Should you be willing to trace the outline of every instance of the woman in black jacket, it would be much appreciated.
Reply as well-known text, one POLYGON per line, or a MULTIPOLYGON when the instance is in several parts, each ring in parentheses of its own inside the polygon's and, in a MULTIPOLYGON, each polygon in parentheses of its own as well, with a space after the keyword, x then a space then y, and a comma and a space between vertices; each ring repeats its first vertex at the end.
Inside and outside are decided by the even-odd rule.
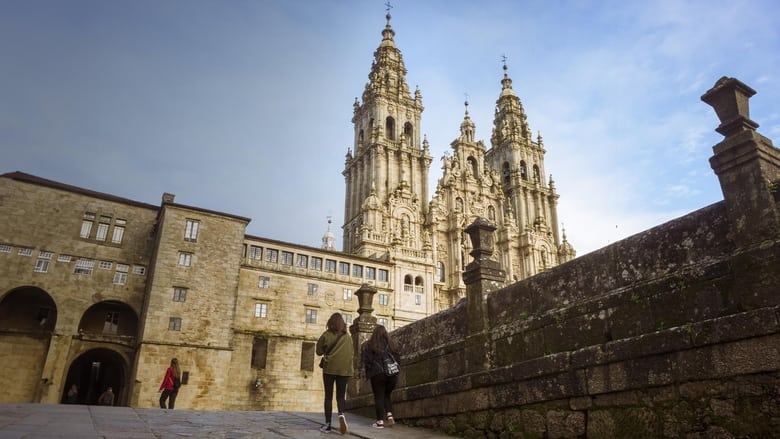
POLYGON ((386 425, 391 426, 395 423, 392 412, 391 393, 396 386, 398 377, 397 372, 391 376, 386 373, 384 360, 389 357, 398 362, 400 357, 384 326, 377 324, 369 340, 365 342, 362 348, 362 359, 365 370, 366 378, 370 380, 375 403, 376 421, 371 426, 375 428, 384 428, 386 419, 386 425))

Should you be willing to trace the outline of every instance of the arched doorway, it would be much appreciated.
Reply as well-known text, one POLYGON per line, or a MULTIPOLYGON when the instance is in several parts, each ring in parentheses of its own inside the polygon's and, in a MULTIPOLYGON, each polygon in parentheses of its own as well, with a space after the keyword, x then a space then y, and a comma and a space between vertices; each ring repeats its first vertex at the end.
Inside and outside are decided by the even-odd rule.
POLYGON ((45 291, 37 287, 29 286, 21 286, 10 291, 0 299, 0 346, 2 346, 3 360, 0 364, 0 402, 28 403, 33 402, 40 402, 41 394, 47 387, 43 376, 45 364, 57 318, 57 307, 51 296, 45 291))
POLYGON ((73 361, 68 371, 66 382, 62 392, 62 403, 66 402, 67 393, 72 384, 76 384, 78 391, 77 404, 96 404, 100 394, 110 385, 116 397, 113 405, 125 405, 126 398, 124 386, 127 368, 124 359, 113 350, 105 348, 96 348, 83 353, 73 361))

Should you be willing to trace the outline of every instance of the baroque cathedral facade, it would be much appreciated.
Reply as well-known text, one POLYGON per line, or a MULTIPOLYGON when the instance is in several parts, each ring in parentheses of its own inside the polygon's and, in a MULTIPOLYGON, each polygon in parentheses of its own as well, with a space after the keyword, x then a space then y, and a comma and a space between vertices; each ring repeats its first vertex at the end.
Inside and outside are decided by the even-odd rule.
POLYGON ((396 46, 389 13, 380 44, 376 51, 362 98, 354 102, 354 145, 347 154, 344 173, 346 188, 343 235, 344 252, 368 257, 394 261, 405 275, 397 281, 409 290, 433 284, 432 307, 436 310, 448 308, 466 295, 462 275, 468 261, 471 243, 463 230, 480 216, 496 226, 497 256, 507 273, 507 282, 517 281, 574 258, 574 249, 558 231, 557 195, 552 178, 545 180, 544 156, 545 151, 541 134, 533 139, 521 101, 513 89, 506 65, 496 106, 490 148, 475 138, 475 125, 469 117, 467 101, 459 135, 451 144, 451 151, 443 157, 443 174, 429 203, 428 175, 432 161, 428 140, 420 135, 423 104, 419 88, 412 94, 406 80, 406 70, 400 50, 396 46))
POLYGON ((6 361, 0 364, 0 402, 60 403, 72 385, 79 387, 78 403, 93 405, 106 386, 114 387, 117 405, 156 408, 160 381, 171 358, 177 357, 184 374, 176 407, 195 409, 320 411, 322 388, 313 347, 329 316, 338 311, 350 324, 359 307, 354 293, 366 283, 376 289, 373 306, 377 322, 391 330, 452 306, 465 295, 462 276, 471 248, 463 229, 480 216, 495 225, 496 256, 507 270, 507 283, 522 279, 573 258, 574 250, 559 233, 554 182, 544 180, 544 147, 540 136, 533 140, 522 106, 504 66, 490 147, 474 139, 474 126, 466 108, 459 135, 444 158, 444 171, 429 199, 428 177, 432 161, 428 141, 421 135, 422 93, 411 93, 405 79, 406 71, 388 16, 362 97, 353 104, 354 144, 347 154, 343 173, 346 185, 342 251, 336 251, 330 225, 319 248, 246 234, 249 218, 178 203, 173 195, 164 193, 159 204, 144 203, 19 172, 0 174, 0 353, 6 361))

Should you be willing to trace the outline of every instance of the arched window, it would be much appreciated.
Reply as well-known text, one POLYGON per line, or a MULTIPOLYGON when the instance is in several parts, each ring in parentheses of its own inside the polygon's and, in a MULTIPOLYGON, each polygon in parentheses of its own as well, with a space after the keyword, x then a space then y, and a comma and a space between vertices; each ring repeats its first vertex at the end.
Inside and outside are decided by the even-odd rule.
POLYGON ((541 182, 540 175, 539 167, 536 165, 534 165, 533 168, 533 172, 534 182, 539 183, 541 182))
POLYGON ((414 287, 415 293, 419 294, 423 294, 424 292, 424 284, 423 279, 420 275, 415 278, 415 283, 414 287))
POLYGON ((472 175, 475 176, 475 177, 479 175, 478 170, 478 166, 477 161, 474 157, 470 156, 466 159, 471 168, 472 175))
POLYGON ((413 128, 411 123, 408 122, 404 124, 404 130, 403 130, 407 141, 410 146, 414 143, 413 140, 413 128))
POLYGON ((358 140, 358 144, 361 145, 363 144, 364 140, 364 132, 362 129, 359 131, 358 140))
POLYGON ((490 205, 489 207, 488 205, 488 219, 494 222, 495 222, 496 218, 495 210, 494 206, 490 205))
POLYGON ((412 276, 408 274, 404 276, 404 292, 413 292, 413 280, 412 276))
POLYGON ((521 160, 520 165, 520 174, 522 179, 524 180, 528 180, 527 167, 525 162, 521 160))
POLYGON ((457 197, 455 201, 455 211, 458 212, 464 212, 464 204, 463 200, 459 197, 457 197))
POLYGON ((445 267, 443 262, 438 260, 437 265, 437 278, 439 282, 445 282, 445 267))
POLYGON ((511 180, 511 173, 510 166, 508 162, 504 162, 502 166, 502 175, 503 183, 505 184, 509 184, 511 180))
POLYGON ((395 140, 395 120, 391 117, 387 117, 386 122, 385 131, 386 129, 386 135, 387 139, 391 140, 395 140))

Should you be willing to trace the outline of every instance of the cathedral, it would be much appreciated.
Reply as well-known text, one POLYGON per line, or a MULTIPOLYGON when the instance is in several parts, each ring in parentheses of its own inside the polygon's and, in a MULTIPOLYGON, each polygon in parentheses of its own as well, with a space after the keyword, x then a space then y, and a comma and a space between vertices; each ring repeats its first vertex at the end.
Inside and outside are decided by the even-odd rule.
POLYGON ((463 229, 481 216, 496 226, 496 241, 501 265, 507 268, 507 281, 517 281, 574 258, 575 250, 558 231, 557 195, 552 178, 545 180, 544 156, 545 151, 541 134, 534 140, 521 102, 512 87, 506 64, 495 111, 490 148, 474 138, 475 126, 469 116, 467 101, 459 135, 451 144, 451 152, 444 156, 443 174, 429 203, 428 176, 432 159, 428 142, 420 133, 423 106, 421 90, 415 89, 413 96, 406 81, 406 70, 401 53, 394 41, 389 13, 380 44, 376 51, 362 99, 354 102, 354 147, 347 153, 344 173, 346 188, 343 234, 343 252, 393 261, 404 275, 396 281, 409 290, 433 284, 433 310, 441 310, 451 306, 464 296, 463 271, 468 261, 471 246, 463 229))
POLYGON ((520 100, 513 90, 506 64, 498 93, 490 148, 476 139, 466 103, 459 134, 442 160, 444 171, 430 197, 428 178, 432 161, 428 140, 421 134, 422 92, 411 93, 406 81, 406 69, 388 16, 362 95, 353 105, 354 141, 344 160, 345 196, 342 252, 336 250, 330 224, 319 248, 246 234, 250 218, 175 202, 174 194, 164 193, 156 205, 19 172, 0 174, 0 353, 6 361, 0 366, 0 402, 62 403, 70 387, 78 388, 77 404, 95 404, 100 393, 111 385, 116 394, 115 405, 156 408, 160 381, 171 358, 178 358, 183 373, 176 408, 223 410, 269 410, 320 411, 322 384, 315 358, 315 343, 331 313, 341 313, 350 325, 359 308, 355 292, 366 284, 377 290, 372 304, 377 322, 391 330, 453 306, 466 294, 462 277, 471 249, 464 228, 481 216, 495 226, 496 257, 506 269, 508 284, 574 258, 574 250, 558 230, 557 195, 552 179, 546 179, 542 136, 533 138, 520 100))

